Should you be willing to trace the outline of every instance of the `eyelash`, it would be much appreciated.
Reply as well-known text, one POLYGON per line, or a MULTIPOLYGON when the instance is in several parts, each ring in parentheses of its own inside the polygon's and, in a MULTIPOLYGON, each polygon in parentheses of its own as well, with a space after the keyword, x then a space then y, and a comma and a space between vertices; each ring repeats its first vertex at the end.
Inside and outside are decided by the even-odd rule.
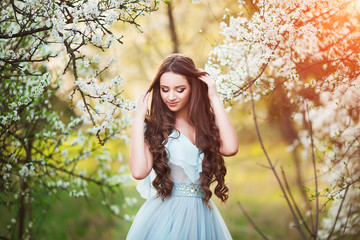
POLYGON ((180 93, 184 92, 185 88, 181 88, 183 89, 179 89, 176 91, 180 93))
MULTIPOLYGON (((176 90, 178 93, 180 93, 184 92, 185 88, 183 88, 176 90)), ((162 88, 162 90, 161 88, 162 92, 166 93, 167 92, 170 90, 166 89, 162 88)))

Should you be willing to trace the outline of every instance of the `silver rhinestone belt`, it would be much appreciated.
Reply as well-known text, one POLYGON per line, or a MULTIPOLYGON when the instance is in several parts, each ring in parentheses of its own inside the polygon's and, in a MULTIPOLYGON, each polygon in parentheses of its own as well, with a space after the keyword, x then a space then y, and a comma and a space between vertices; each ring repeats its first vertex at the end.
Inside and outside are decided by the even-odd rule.
POLYGON ((201 198, 204 196, 204 192, 202 189, 200 184, 196 184, 190 183, 191 184, 185 183, 178 183, 174 182, 174 187, 172 193, 173 196, 178 196, 193 197, 197 197, 201 198))

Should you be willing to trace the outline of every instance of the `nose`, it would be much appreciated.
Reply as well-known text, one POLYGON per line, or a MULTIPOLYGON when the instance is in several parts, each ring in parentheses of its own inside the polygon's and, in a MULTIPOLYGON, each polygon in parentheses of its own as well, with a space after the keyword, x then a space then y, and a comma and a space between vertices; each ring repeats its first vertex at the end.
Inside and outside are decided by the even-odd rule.
POLYGON ((172 91, 170 91, 169 96, 169 100, 175 100, 176 98, 175 93, 172 91))

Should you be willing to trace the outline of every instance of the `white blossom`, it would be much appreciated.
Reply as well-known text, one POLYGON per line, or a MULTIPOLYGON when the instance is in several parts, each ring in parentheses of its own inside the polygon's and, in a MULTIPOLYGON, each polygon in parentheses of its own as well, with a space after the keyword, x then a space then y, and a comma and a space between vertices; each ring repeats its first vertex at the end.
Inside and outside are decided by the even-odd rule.
POLYGON ((126 214, 124 216, 124 220, 126 221, 130 221, 131 219, 130 215, 126 214))
POLYGON ((98 63, 100 60, 100 58, 98 54, 95 54, 93 57, 91 62, 96 63, 98 63))
POLYGON ((85 68, 88 68, 90 64, 89 59, 85 58, 84 60, 83 58, 83 64, 85 68))
POLYGON ((116 205, 111 205, 110 208, 114 213, 115 215, 119 215, 120 211, 118 206, 116 205))
POLYGON ((109 11, 107 17, 106 15, 105 21, 109 26, 113 25, 114 20, 118 19, 119 15, 120 14, 115 11, 109 11))
POLYGON ((109 60, 108 59, 107 66, 109 66, 113 63, 116 63, 117 61, 116 57, 112 56, 109 60))
POLYGON ((103 38, 99 35, 97 34, 93 34, 91 40, 94 45, 102 46, 101 45, 103 44, 102 39, 103 38))

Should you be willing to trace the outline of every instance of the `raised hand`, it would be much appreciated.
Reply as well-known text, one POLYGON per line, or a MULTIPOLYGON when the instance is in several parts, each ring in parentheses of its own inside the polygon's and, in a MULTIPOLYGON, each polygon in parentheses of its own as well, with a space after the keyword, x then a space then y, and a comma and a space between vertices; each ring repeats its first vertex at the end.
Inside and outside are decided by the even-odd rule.
POLYGON ((134 113, 134 117, 138 117, 144 119, 146 115, 147 111, 148 103, 148 99, 150 94, 147 89, 143 94, 141 94, 137 101, 137 103, 136 108, 134 113))
POLYGON ((218 98, 218 92, 217 94, 216 84, 214 80, 212 79, 210 75, 206 74, 200 77, 199 78, 199 79, 207 84, 208 88, 208 94, 210 101, 212 101, 216 98, 218 98))
POLYGON ((221 140, 221 145, 219 150, 222 155, 227 156, 232 156, 236 154, 238 150, 238 140, 236 132, 224 108, 222 103, 220 101, 216 88, 216 84, 214 80, 207 74, 198 78, 207 84, 208 88, 208 95, 211 102, 212 106, 218 126, 221 140))
POLYGON ((147 90, 138 98, 136 108, 133 114, 132 124, 131 131, 130 154, 130 169, 132 174, 135 179, 143 179, 148 175, 152 168, 153 162, 153 158, 148 146, 145 142, 144 133, 144 121, 147 111, 148 102, 149 94, 147 90))

